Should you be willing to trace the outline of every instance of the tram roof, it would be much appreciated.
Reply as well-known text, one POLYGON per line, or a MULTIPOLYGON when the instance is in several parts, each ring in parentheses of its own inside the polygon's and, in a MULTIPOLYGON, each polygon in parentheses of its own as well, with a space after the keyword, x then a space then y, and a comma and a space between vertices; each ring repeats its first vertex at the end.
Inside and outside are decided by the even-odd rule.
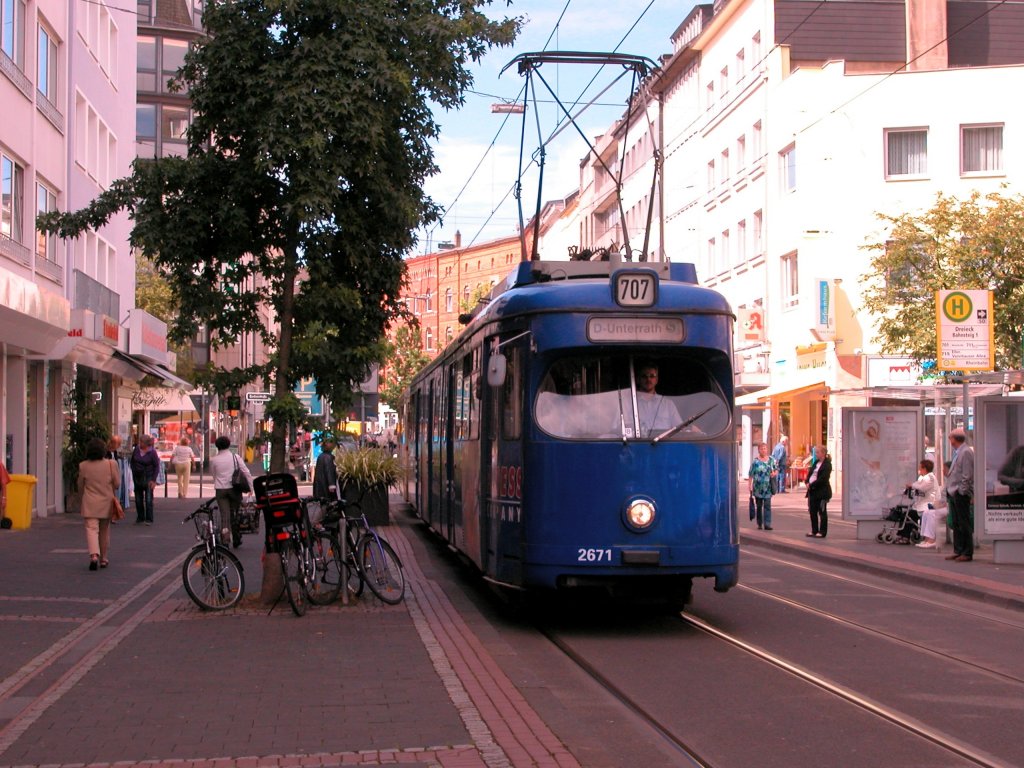
POLYGON ((488 302, 473 313, 473 319, 488 319, 524 312, 559 308, 571 311, 571 299, 566 298, 566 291, 574 290, 582 308, 593 309, 605 304, 612 310, 616 306, 608 288, 611 276, 617 271, 625 269, 650 270, 658 276, 660 291, 673 298, 670 305, 660 303, 653 309, 690 310, 697 313, 732 314, 729 304, 719 292, 698 285, 694 265, 689 263, 649 262, 633 263, 614 261, 533 261, 520 263, 503 283, 499 283, 491 292, 488 302))

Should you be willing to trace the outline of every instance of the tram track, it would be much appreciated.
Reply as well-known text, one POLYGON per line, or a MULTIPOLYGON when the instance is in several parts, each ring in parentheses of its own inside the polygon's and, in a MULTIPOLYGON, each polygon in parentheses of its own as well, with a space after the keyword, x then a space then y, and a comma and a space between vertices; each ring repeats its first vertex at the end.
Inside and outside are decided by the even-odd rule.
POLYGON ((622 705, 631 711, 667 745, 678 755, 686 761, 686 765, 696 768, 718 768, 711 762, 648 711, 633 697, 612 681, 585 658, 551 630, 537 624, 537 631, 578 668, 622 705))
MULTIPOLYGON (((752 556, 809 573, 860 587, 868 588, 881 593, 903 598, 908 598, 908 590, 882 585, 876 582, 858 579, 821 568, 747 548, 742 548, 743 557, 752 556)), ((1014 621, 993 616, 990 614, 968 609, 962 606, 930 597, 917 588, 912 599, 919 603, 932 606, 947 612, 953 612, 974 619, 979 619, 1001 625, 1024 630, 1024 622, 1014 621)))
POLYGON ((1013 764, 1005 762, 973 745, 949 737, 911 717, 874 701, 848 688, 813 673, 774 654, 749 643, 736 636, 716 628, 709 623, 689 614, 683 613, 678 616, 681 622, 728 644, 819 689, 823 690, 865 711, 974 765, 986 768, 1013 768, 1013 764))

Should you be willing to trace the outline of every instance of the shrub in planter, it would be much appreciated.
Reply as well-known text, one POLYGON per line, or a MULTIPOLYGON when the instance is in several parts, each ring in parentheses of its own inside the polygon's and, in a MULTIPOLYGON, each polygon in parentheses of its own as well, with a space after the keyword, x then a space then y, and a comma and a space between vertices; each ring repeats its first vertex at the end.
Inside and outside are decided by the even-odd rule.
POLYGON ((389 522, 388 505, 388 489, 397 485, 403 476, 402 468, 397 458, 378 448, 364 448, 346 451, 336 450, 335 455, 338 478, 342 491, 342 495, 348 503, 358 502, 371 525, 384 525, 389 522))

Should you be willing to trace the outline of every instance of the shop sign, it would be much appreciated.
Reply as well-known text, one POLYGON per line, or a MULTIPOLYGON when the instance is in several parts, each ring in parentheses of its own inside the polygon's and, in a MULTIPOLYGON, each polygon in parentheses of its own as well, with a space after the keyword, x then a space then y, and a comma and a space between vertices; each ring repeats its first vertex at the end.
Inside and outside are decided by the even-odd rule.
POLYGON ((763 342, 765 338, 764 308, 758 307, 752 308, 737 309, 737 337, 740 342, 763 342))
POLYGON ((796 368, 799 370, 822 369, 827 367, 826 358, 826 351, 827 345, 824 341, 819 343, 803 346, 796 346, 796 368))
POLYGON ((815 292, 815 301, 814 305, 815 315, 813 329, 814 336, 820 341, 830 341, 836 339, 836 321, 833 280, 818 277, 814 282, 815 292))
POLYGON ((167 364, 167 327, 165 323, 141 309, 136 308, 131 310, 129 317, 128 353, 160 365, 167 364))

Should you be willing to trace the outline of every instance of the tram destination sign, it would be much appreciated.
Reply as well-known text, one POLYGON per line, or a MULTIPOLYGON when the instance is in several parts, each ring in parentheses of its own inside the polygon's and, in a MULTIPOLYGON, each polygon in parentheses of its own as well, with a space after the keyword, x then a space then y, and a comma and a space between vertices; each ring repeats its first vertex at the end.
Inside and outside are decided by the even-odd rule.
POLYGON ((669 317, 635 316, 618 316, 589 317, 587 324, 587 335, 590 342, 597 343, 681 343, 684 339, 684 324, 681 319, 669 317))

